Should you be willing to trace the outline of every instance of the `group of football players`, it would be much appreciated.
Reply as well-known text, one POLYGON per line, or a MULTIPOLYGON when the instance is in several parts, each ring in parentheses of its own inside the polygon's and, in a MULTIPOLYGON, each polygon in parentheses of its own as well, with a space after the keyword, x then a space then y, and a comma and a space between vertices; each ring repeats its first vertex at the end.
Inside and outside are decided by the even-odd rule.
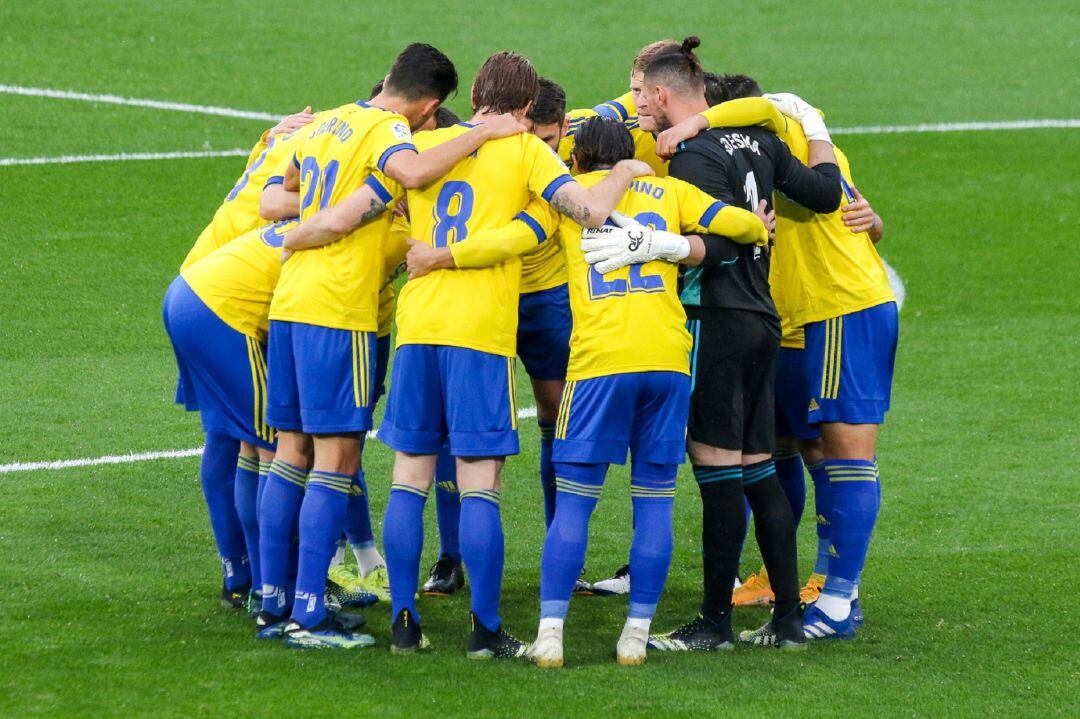
POLYGON ((289 116, 259 139, 243 173, 192 248, 166 294, 162 316, 180 369, 176 401, 200 413, 206 437, 200 477, 223 570, 222 602, 252 612, 258 638, 282 640, 288 647, 357 648, 374 644, 356 607, 390 601, 392 653, 410 653, 429 647, 417 607, 425 501, 435 488, 441 554, 421 589, 428 596, 470 587, 469 658, 528 657, 541 667, 563 666, 563 623, 573 594, 629 594, 628 613, 614 651, 619 664, 642 664, 648 651, 726 650, 736 644, 731 621, 735 604, 773 604, 770 621, 737 637, 744 644, 792 649, 814 639, 853 638, 862 618, 857 588, 880 503, 875 435, 888 407, 897 334, 897 308, 876 248, 883 222, 855 188, 846 157, 834 146, 821 112, 791 93, 765 94, 750 77, 704 73, 689 39, 651 43, 634 57, 628 93, 590 109, 566 111, 565 92, 518 53, 498 52, 484 61, 471 88, 472 118, 463 123, 441 104, 459 87, 454 63, 429 44, 408 45, 367 100, 289 116), (499 479, 505 459, 519 452, 515 369, 518 356, 531 380, 540 432, 540 474, 547 531, 540 561, 540 622, 535 642, 521 642, 505 630, 499 612, 504 556, 499 479), (702 500, 703 601, 695 618, 664 635, 650 632, 674 550, 672 515, 677 469, 688 454, 702 500), (628 562, 610 578, 591 585, 582 579, 589 524, 610 464, 625 464, 629 453, 634 526, 628 562), (396 451, 379 553, 361 458, 390 362, 391 325, 396 324, 395 355, 379 440, 396 451), (819 549, 812 576, 800 589, 795 532, 805 504, 804 468, 812 477, 819 549), (739 585, 739 562, 751 513, 765 567, 739 585))

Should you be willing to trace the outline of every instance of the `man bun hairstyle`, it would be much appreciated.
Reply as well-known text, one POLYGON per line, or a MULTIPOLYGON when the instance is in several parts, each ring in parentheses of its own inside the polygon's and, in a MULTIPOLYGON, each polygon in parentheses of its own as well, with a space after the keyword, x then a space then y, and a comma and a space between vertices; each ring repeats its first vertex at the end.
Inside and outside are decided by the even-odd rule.
POLYGON ((680 49, 680 43, 669 39, 654 42, 640 49, 635 57, 632 69, 633 74, 644 72, 647 66, 657 57, 668 52, 676 51, 680 49))
POLYGON ((704 92, 704 75, 700 61, 694 51, 702 43, 697 36, 689 36, 674 50, 660 54, 649 63, 644 72, 646 80, 651 84, 665 86, 684 96, 704 92))
POLYGON ((472 108, 475 113, 483 109, 492 113, 507 113, 521 110, 535 100, 539 91, 539 78, 534 66, 527 58, 514 52, 503 51, 491 55, 480 68, 473 85, 472 108))
POLYGON ((435 98, 442 102, 458 89, 458 77, 455 67, 449 58, 433 46, 423 43, 413 43, 406 47, 396 59, 386 80, 385 89, 388 93, 402 97, 410 101, 417 101, 429 98, 435 98))
POLYGON ((541 77, 539 81, 539 90, 528 117, 535 125, 542 125, 561 124, 566 114, 566 97, 565 92, 559 84, 547 78, 541 77))
POLYGON ((633 138, 623 122, 609 117, 597 116, 589 119, 578 129, 574 137, 575 141, 573 153, 580 171, 589 172, 601 167, 611 166, 622 160, 633 159, 635 151, 633 138))

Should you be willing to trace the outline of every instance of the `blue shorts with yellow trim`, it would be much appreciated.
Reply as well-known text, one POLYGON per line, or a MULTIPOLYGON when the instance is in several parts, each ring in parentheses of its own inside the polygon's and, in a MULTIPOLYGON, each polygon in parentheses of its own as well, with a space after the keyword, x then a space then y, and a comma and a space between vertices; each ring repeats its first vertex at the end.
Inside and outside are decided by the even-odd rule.
POLYGON ((837 422, 855 424, 882 424, 889 408, 895 356, 898 337, 898 314, 895 302, 890 301, 861 311, 805 325, 806 346, 804 360, 811 391, 807 420, 810 425, 826 422, 837 422))
POLYGON ((229 327, 197 296, 183 278, 177 276, 166 293, 163 308, 163 319, 176 356, 185 407, 200 411, 204 431, 218 433, 268 449, 274 448, 274 432, 264 419, 266 395, 266 368, 265 349, 260 342, 229 327))
POLYGON ((378 434, 380 440, 395 450, 416 454, 437 454, 448 440, 451 455, 470 457, 501 457, 519 453, 514 377, 515 359, 455 346, 409 344, 399 346, 396 351, 385 415, 378 434))
POLYGON ((792 436, 799 440, 811 440, 820 437, 820 429, 807 423, 807 409, 811 396, 811 384, 803 357, 804 349, 780 347, 778 357, 775 382, 775 420, 777 437, 785 437, 792 436))
POLYGON ((373 424, 375 356, 376 358, 376 333, 331 328, 287 321, 271 321, 268 346, 269 368, 267 422, 278 430, 319 434, 355 433, 370 430, 373 424))
POLYGON ((386 394, 385 385, 385 381, 388 369, 391 350, 391 336, 388 334, 377 338, 375 377, 375 391, 374 402, 377 402, 380 398, 386 394))
POLYGON ((529 376, 537 380, 565 380, 570 350, 569 344, 573 324, 567 283, 552 288, 520 295, 517 340, 518 353, 529 376))
POLYGON ((628 450, 634 461, 670 465, 682 464, 685 456, 686 430, 690 397, 690 377, 682 373, 654 371, 617 374, 567 382, 563 394, 556 426, 553 461, 567 463, 625 463, 628 450))

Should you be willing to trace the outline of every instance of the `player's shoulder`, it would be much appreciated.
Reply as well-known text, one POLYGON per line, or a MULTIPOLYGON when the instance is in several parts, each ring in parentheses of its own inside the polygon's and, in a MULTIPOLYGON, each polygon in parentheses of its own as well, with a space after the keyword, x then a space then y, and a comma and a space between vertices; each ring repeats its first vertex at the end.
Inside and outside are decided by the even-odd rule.
POLYGON ((467 132, 472 126, 465 123, 460 123, 447 127, 416 133, 413 137, 413 142, 420 151, 439 145, 467 132))

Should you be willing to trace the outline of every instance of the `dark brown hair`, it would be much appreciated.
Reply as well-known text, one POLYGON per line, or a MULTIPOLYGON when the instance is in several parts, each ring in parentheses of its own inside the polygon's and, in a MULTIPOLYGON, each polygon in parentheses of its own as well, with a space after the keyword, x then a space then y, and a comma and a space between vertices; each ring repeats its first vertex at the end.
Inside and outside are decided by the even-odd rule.
POLYGON ((539 89, 539 82, 537 73, 531 62, 523 56, 509 51, 503 51, 490 56, 479 69, 473 87, 472 103, 474 112, 484 109, 494 113, 507 113, 521 110, 536 99, 539 89))
POLYGON ((581 172, 590 172, 598 167, 611 166, 620 161, 633 158, 635 153, 633 138, 623 122, 608 117, 598 116, 589 119, 576 131, 574 138, 575 142, 573 153, 581 172))
POLYGON ((686 38, 677 50, 666 52, 656 57, 649 63, 644 72, 646 78, 650 83, 671 88, 682 94, 704 91, 704 74, 699 60, 694 51, 700 44, 700 39, 694 35, 686 38))

